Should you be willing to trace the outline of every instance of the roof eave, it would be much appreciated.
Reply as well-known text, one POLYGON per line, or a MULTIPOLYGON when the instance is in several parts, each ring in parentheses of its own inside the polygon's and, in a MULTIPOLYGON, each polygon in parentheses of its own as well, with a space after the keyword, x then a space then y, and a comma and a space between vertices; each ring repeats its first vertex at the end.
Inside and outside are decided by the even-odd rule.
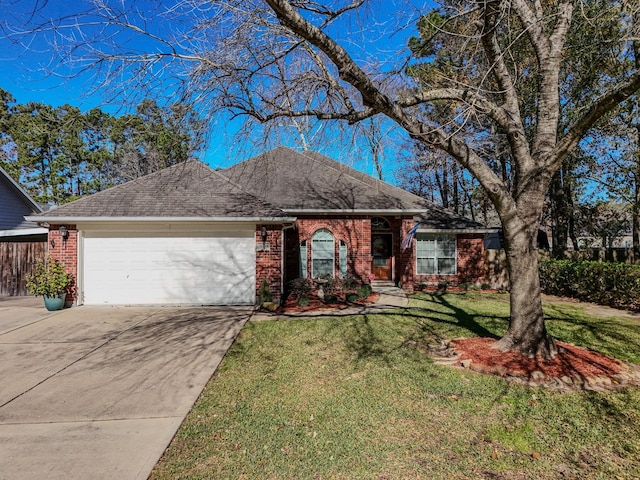
POLYGON ((194 222, 257 223, 291 223, 296 221, 296 217, 273 217, 267 216, 263 217, 259 216, 251 217, 227 217, 223 216, 215 217, 165 217, 161 216, 147 217, 139 217, 135 216, 123 217, 108 217, 54 216, 38 215, 36 216, 26 216, 25 219, 40 223, 58 224, 65 223, 104 223, 127 222, 168 222, 179 223, 194 222))
POLYGON ((0 237, 28 236, 35 235, 40 235, 48 233, 48 229, 44 228, 39 228, 34 228, 15 229, 9 230, 0 230, 0 237))
POLYGON ((483 227, 476 228, 472 227, 460 228, 446 227, 448 228, 436 228, 432 227, 430 228, 418 228, 416 233, 456 233, 454 234, 463 233, 481 233, 485 234, 489 233, 493 233, 497 230, 491 228, 483 227))
POLYGON ((388 215, 414 215, 423 212, 425 209, 293 209, 281 207, 289 213, 297 215, 306 214, 365 214, 388 215))

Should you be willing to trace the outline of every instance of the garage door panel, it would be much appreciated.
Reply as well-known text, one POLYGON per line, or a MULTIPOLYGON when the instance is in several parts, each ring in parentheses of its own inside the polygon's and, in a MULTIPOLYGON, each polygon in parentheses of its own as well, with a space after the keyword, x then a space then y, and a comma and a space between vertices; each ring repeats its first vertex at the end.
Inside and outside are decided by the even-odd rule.
POLYGON ((157 237, 146 234, 135 236, 104 236, 86 234, 83 242, 84 248, 83 286, 84 302, 89 304, 250 304, 255 302, 255 249, 254 230, 247 230, 233 237, 214 235, 208 236, 157 237))

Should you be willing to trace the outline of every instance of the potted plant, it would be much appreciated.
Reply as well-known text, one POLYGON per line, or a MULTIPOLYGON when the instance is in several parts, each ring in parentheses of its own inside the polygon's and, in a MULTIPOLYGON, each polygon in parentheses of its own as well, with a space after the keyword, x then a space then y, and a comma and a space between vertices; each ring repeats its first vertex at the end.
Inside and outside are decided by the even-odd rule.
POLYGON ((26 276, 26 286, 30 293, 37 296, 42 295, 44 298, 45 307, 50 311, 62 309, 68 288, 72 285, 73 279, 72 275, 66 272, 63 265, 56 259, 52 255, 40 260, 35 264, 34 273, 26 276))

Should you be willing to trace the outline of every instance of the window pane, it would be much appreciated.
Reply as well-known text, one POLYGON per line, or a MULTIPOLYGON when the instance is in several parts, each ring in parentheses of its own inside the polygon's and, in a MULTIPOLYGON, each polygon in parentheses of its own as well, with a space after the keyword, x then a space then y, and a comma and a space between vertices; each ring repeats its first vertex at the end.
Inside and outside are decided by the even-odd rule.
POLYGON ((448 257, 453 258, 455 255, 456 244, 455 243, 455 239, 451 237, 441 237, 438 242, 437 257, 448 257))
POLYGON ((333 260, 322 260, 314 259, 313 264, 313 277, 316 278, 324 276, 333 276, 333 260))
POLYGON ((340 277, 344 279, 347 275, 347 247, 345 241, 340 241, 339 254, 340 277))
POLYGON ((334 241, 332 233, 325 229, 322 229, 315 232, 312 238, 311 252, 312 260, 312 276, 315 278, 322 276, 334 277, 334 241))
POLYGON ((438 274, 448 275, 452 275, 456 273, 455 270, 455 259, 450 259, 438 258, 438 274))
POLYGON ((300 269, 299 274, 301 278, 306 278, 307 276, 307 248, 306 241, 303 241, 300 246, 300 269))
POLYGON ((435 263, 434 259, 417 259, 417 274, 435 274, 435 263))

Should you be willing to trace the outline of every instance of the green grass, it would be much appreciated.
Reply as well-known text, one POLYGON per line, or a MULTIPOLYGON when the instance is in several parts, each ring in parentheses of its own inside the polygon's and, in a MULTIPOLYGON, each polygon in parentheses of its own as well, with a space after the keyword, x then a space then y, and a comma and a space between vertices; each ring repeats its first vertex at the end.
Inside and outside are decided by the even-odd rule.
MULTIPOLYGON (((339 318, 304 318, 247 324, 152 474, 152 478, 225 479, 471 479, 640 478, 640 387, 613 393, 582 392, 563 394, 511 384, 501 379, 435 365, 420 347, 427 341, 465 336, 499 336, 505 331, 508 314, 508 296, 454 292, 446 295, 419 294, 413 297, 408 308, 393 313, 339 318)), ((574 343, 633 362, 640 362, 640 321, 618 318, 591 318, 577 306, 547 306, 548 327, 556 339, 574 343)))

